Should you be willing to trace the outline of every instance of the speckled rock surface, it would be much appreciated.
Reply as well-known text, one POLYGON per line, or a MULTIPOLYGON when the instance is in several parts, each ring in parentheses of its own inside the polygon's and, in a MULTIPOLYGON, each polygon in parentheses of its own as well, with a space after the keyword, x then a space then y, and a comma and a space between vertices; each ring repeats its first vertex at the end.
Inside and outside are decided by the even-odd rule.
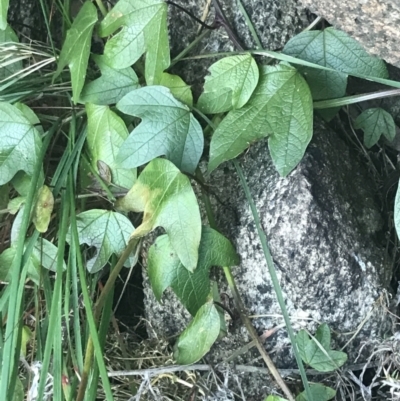
POLYGON ((400 4, 398 0, 356 0, 352 1, 332 0, 301 0, 302 4, 316 14, 324 18, 335 27, 345 31, 360 42, 368 52, 379 57, 392 64, 400 67, 400 50, 398 45, 400 38, 400 33, 398 28, 400 21, 400 4))
MULTIPOLYGON (((280 178, 271 162, 266 141, 258 143, 240 160, 266 232, 284 296, 295 330, 305 326, 313 332, 319 322, 327 322, 336 333, 353 333, 373 309, 371 314, 356 337, 346 349, 353 362, 362 341, 379 338, 389 327, 380 307, 374 309, 384 287, 386 269, 382 239, 382 223, 379 206, 375 198, 376 190, 370 182, 368 173, 356 154, 351 152, 337 134, 320 121, 315 122, 314 137, 302 162, 287 178, 280 178)), ((209 183, 224 205, 217 204, 217 216, 221 229, 234 243, 241 258, 241 265, 234 268, 233 272, 249 315, 258 316, 253 322, 259 333, 283 323, 251 213, 235 174, 227 163, 213 174, 209 183)), ((145 303, 147 316, 158 334, 171 336, 183 329, 189 320, 189 315, 185 313, 174 296, 169 292, 164 299, 164 305, 158 304, 147 286, 145 303)), ((219 363, 251 340, 240 322, 235 322, 228 335, 214 346, 205 359, 210 363, 219 363)), ((266 347, 279 368, 295 367, 285 328, 281 329, 267 343, 266 347)), ((267 392, 256 387, 253 376, 244 375, 242 383, 246 395, 257 397, 264 396, 267 392)), ((257 353, 253 351, 237 358, 235 362, 239 364, 257 364, 257 353)), ((350 335, 334 335, 334 346, 339 347, 349 341, 350 335)), ((221 293, 229 294, 222 276, 215 274, 221 293)))

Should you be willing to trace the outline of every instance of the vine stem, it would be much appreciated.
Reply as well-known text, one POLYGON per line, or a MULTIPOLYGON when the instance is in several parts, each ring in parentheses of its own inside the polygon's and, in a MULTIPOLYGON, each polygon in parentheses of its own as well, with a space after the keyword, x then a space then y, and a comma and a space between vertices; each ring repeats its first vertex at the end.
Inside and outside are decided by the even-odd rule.
MULTIPOLYGON (((253 200, 243 172, 237 160, 233 158, 233 163, 238 175, 247 200, 250 206, 264 254, 266 260, 269 273, 272 281, 279 305, 283 315, 289 337, 292 344, 294 354, 299 370, 307 397, 309 401, 313 401, 313 397, 311 393, 303 363, 299 353, 295 336, 286 307, 272 258, 265 233, 261 226, 260 218, 256 207, 253 200)), ((259 341, 258 336, 256 344, 259 347, 258 343, 259 341)))
MULTIPOLYGON (((139 239, 134 237, 129 240, 130 241, 111 272, 108 279, 99 296, 94 307, 94 320, 97 327, 102 310, 108 294, 112 289, 119 274, 130 255, 139 243, 139 239)), ((84 367, 82 373, 81 380, 77 396, 76 401, 82 401, 84 398, 88 382, 89 374, 91 368, 94 351, 94 347, 92 337, 90 336, 86 347, 84 367)))

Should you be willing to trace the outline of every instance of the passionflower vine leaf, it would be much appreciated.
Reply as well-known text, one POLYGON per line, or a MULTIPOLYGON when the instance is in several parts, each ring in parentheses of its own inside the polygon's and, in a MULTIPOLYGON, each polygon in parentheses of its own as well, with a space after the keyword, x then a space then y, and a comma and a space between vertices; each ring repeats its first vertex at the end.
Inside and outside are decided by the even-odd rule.
POLYGON ((163 227, 168 235, 171 244, 179 259, 185 268, 192 272, 197 267, 199 247, 201 236, 201 221, 199 207, 188 177, 180 172, 174 164, 165 159, 154 159, 144 169, 127 195, 116 202, 116 208, 124 212, 144 212, 142 224, 133 231, 132 237, 141 238, 157 227, 163 227))

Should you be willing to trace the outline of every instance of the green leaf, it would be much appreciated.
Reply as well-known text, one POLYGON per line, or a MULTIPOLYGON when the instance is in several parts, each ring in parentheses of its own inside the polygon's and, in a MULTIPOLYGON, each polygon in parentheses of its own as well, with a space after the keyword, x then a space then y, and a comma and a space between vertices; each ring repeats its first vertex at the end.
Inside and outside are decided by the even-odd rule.
POLYGON ((243 108, 230 111, 215 131, 210 144, 210 160, 208 168, 210 172, 223 162, 235 158, 252 143, 264 137, 269 136, 269 146, 272 159, 279 173, 284 177, 293 170, 302 158, 312 135, 313 113, 311 94, 305 81, 295 68, 284 64, 276 66, 268 66, 261 69, 260 80, 250 100, 243 108))
POLYGON ((141 238, 157 227, 162 226, 168 235, 172 246, 185 268, 193 272, 198 262, 198 252, 201 236, 201 221, 199 207, 188 177, 183 174, 170 162, 164 159, 155 159, 147 165, 132 188, 127 195, 116 202, 116 208, 125 212, 144 212, 142 224, 133 232, 132 237, 141 238))
POLYGON ((344 96, 347 84, 347 74, 360 74, 382 78, 388 78, 388 73, 386 67, 383 61, 368 54, 359 43, 344 32, 336 30, 333 28, 328 28, 322 31, 304 31, 287 42, 282 53, 310 62, 337 70, 339 72, 324 71, 306 67, 299 67, 299 70, 303 73, 310 87, 314 100, 320 100, 334 98, 344 96))
POLYGON ((65 42, 62 48, 58 63, 58 67, 54 79, 59 75, 64 68, 68 65, 71 73, 72 88, 73 96, 75 103, 79 102, 81 92, 84 84, 90 51, 92 34, 94 26, 98 20, 96 7, 91 2, 87 1, 82 6, 77 17, 68 31, 65 42))
POLYGON ((0 0, 0 30, 5 30, 7 27, 7 16, 9 4, 9 0, 0 0))
POLYGON ((257 64, 250 54, 222 58, 209 68, 211 75, 205 77, 204 91, 201 95, 198 101, 198 107, 203 113, 210 114, 215 114, 225 112, 243 107, 248 101, 257 85, 259 77, 259 72, 257 64))
POLYGON ((21 170, 26 172, 28 175, 32 175, 40 149, 41 141, 38 131, 30 122, 20 110, 14 106, 7 103, 0 102, 0 186, 10 181, 17 172, 21 170))
MULTIPOLYGON (((334 389, 330 388, 318 383, 319 384, 314 384, 310 385, 310 389, 313 401, 327 401, 332 399, 336 395, 336 391, 334 389)), ((305 391, 301 392, 296 398, 296 401, 309 401, 306 395, 305 391)))
MULTIPOLYGON (((51 271, 56 271, 57 256, 58 248, 46 239, 40 238, 36 243, 30 256, 27 261, 28 266, 27 271, 27 277, 37 285, 40 285, 40 279, 39 268, 42 266, 51 271)), ((0 280, 9 281, 12 275, 11 267, 16 253, 16 248, 12 243, 12 246, 4 251, 0 256, 0 280)), ((63 270, 66 270, 66 265, 63 261, 63 270)))
POLYGON ((230 241, 216 231, 209 227, 203 226, 201 239, 199 249, 199 257, 197 267, 193 273, 189 272, 182 264, 174 251, 168 236, 164 235, 157 238, 154 244, 150 247, 148 255, 148 275, 156 298, 160 301, 162 294, 167 287, 171 286, 174 291, 183 304, 194 317, 201 306, 205 303, 210 292, 210 286, 209 271, 212 266, 231 266, 239 264, 239 259, 230 241))
POLYGON ((400 239, 400 184, 397 189, 395 200, 394 213, 394 217, 395 227, 397 234, 397 235, 400 239))
POLYGON ((88 119, 88 125, 87 142, 90 155, 90 160, 94 169, 98 171, 98 162, 104 163, 111 169, 111 182, 116 185, 125 188, 131 188, 136 180, 137 174, 136 169, 130 169, 118 168, 116 161, 116 156, 124 141, 128 136, 128 131, 122 119, 116 114, 110 110, 108 106, 98 106, 93 104, 87 103, 86 108, 88 119))
POLYGON ((270 395, 263 400, 265 401, 287 401, 287 400, 281 397, 274 395, 270 395))
POLYGON ((106 105, 115 104, 124 96, 131 91, 138 88, 139 86, 137 75, 131 67, 120 69, 115 69, 108 66, 100 56, 93 57, 100 69, 102 74, 100 77, 93 81, 86 84, 83 88, 80 98, 80 103, 93 103, 99 105, 106 105))
POLYGON ((21 196, 14 198, 8 202, 7 208, 9 213, 13 215, 17 213, 21 207, 25 202, 26 201, 26 197, 24 196, 21 196))
POLYGON ((204 139, 201 127, 187 106, 176 100, 167 88, 160 86, 150 86, 141 88, 131 92, 118 102, 117 107, 122 112, 142 119, 141 123, 131 133, 121 148, 117 157, 121 167, 126 168, 138 167, 157 157, 164 155, 179 168, 186 172, 193 173, 197 166, 203 150, 204 139))
POLYGON ((347 359, 346 353, 338 351, 331 350, 330 345, 331 339, 329 326, 324 323, 319 326, 315 335, 315 340, 310 338, 305 330, 300 330, 296 337, 296 340, 300 355, 304 362, 308 364, 315 369, 321 372, 327 372, 334 371, 345 363, 347 359))
POLYGON ((39 232, 43 233, 47 231, 50 221, 53 210, 54 204, 54 199, 53 194, 48 187, 44 185, 40 188, 38 192, 38 196, 35 207, 33 213, 32 221, 39 232))
MULTIPOLYGON (((118 213, 110 211, 97 209, 93 209, 80 213, 77 217, 77 226, 80 244, 85 244, 96 248, 96 252, 92 259, 87 261, 87 270, 91 273, 97 272, 103 268, 113 254, 119 256, 125 249, 129 241, 130 235, 133 231, 134 227, 128 218, 118 213)), ((132 266, 135 262, 132 256, 124 263, 126 267, 132 266)), ((67 237, 67 242, 71 241, 70 232, 67 237)))
POLYGON ((174 97, 181 102, 191 107, 193 104, 193 98, 192 94, 191 87, 184 82, 179 76, 170 74, 164 72, 161 77, 160 85, 168 88, 171 92, 174 97))
MULTIPOLYGON (((3 59, 2 62, 3 66, 0 70, 0 81, 10 76, 19 71, 23 68, 22 60, 18 60, 18 56, 14 56, 16 57, 7 58, 8 60, 3 59), (18 61, 11 61, 15 59, 18 61)), ((2 47, 8 46, 12 46, 13 43, 18 43, 19 41, 17 36, 11 27, 8 25, 4 28, 0 28, 0 43, 2 47)), ((11 49, 9 55, 10 57, 13 53, 11 49)))
POLYGON ((12 400, 10 401, 23 401, 25 398, 25 392, 24 387, 20 378, 18 377, 16 377, 15 387, 14 391, 12 395, 12 400))
POLYGON ((393 118, 389 113, 384 110, 380 108, 372 108, 363 111, 357 118, 354 123, 354 129, 362 129, 364 132, 364 143, 365 147, 370 148, 376 144, 380 138, 382 134, 390 141, 394 141, 393 140, 396 134, 395 124, 393 118))
POLYGON ((198 311, 195 317, 180 336, 174 348, 174 357, 178 364, 191 364, 199 360, 208 352, 218 336, 220 329, 220 322, 218 312, 212 303, 205 303, 198 311))
POLYGON ((167 4, 162 0, 119 0, 115 7, 111 10, 100 24, 99 35, 103 37, 109 36, 119 29, 123 28, 109 40, 108 40, 105 47, 104 54, 107 64, 115 68, 125 68, 134 64, 146 51, 145 72, 145 77, 147 85, 159 84, 164 70, 169 67, 170 61, 170 53, 168 40, 167 19, 167 4))
POLYGON ((21 352, 24 357, 26 357, 27 353, 27 346, 29 342, 33 336, 33 334, 29 327, 25 325, 24 325, 22 329, 21 348, 21 352))

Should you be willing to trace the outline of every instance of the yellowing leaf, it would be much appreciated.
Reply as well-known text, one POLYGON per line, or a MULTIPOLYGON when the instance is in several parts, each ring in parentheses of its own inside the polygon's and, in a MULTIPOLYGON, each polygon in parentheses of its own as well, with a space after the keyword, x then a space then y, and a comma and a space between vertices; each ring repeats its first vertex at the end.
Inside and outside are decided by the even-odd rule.
POLYGON ((98 19, 96 7, 90 1, 86 1, 80 10, 70 29, 68 30, 66 40, 62 48, 55 77, 59 75, 64 68, 68 65, 71 73, 72 87, 73 97, 76 104, 79 101, 80 95, 84 84, 90 51, 92 34, 94 26, 98 19))
POLYGON ((54 205, 54 199, 53 194, 49 188, 44 185, 39 190, 38 196, 33 214, 33 222, 36 228, 39 232, 43 233, 47 231, 54 205))
POLYGON ((143 221, 141 225, 137 227, 131 236, 138 238, 144 236, 157 227, 162 226, 168 235, 173 249, 186 269, 193 272, 196 267, 198 260, 198 252, 201 235, 201 221, 199 207, 188 177, 183 174, 170 162, 164 159, 154 159, 145 168, 132 188, 126 196, 117 201, 116 208, 125 211, 144 212, 143 221))
POLYGON ((167 22, 167 4, 162 0, 119 0, 115 7, 110 11, 101 23, 99 31, 100 36, 105 37, 115 33, 116 30, 123 28, 107 42, 104 51, 104 56, 108 65, 114 68, 125 68, 131 66, 146 52, 145 71, 146 82, 148 85, 159 84, 161 79, 162 73, 170 64, 170 55, 168 39, 167 22))

